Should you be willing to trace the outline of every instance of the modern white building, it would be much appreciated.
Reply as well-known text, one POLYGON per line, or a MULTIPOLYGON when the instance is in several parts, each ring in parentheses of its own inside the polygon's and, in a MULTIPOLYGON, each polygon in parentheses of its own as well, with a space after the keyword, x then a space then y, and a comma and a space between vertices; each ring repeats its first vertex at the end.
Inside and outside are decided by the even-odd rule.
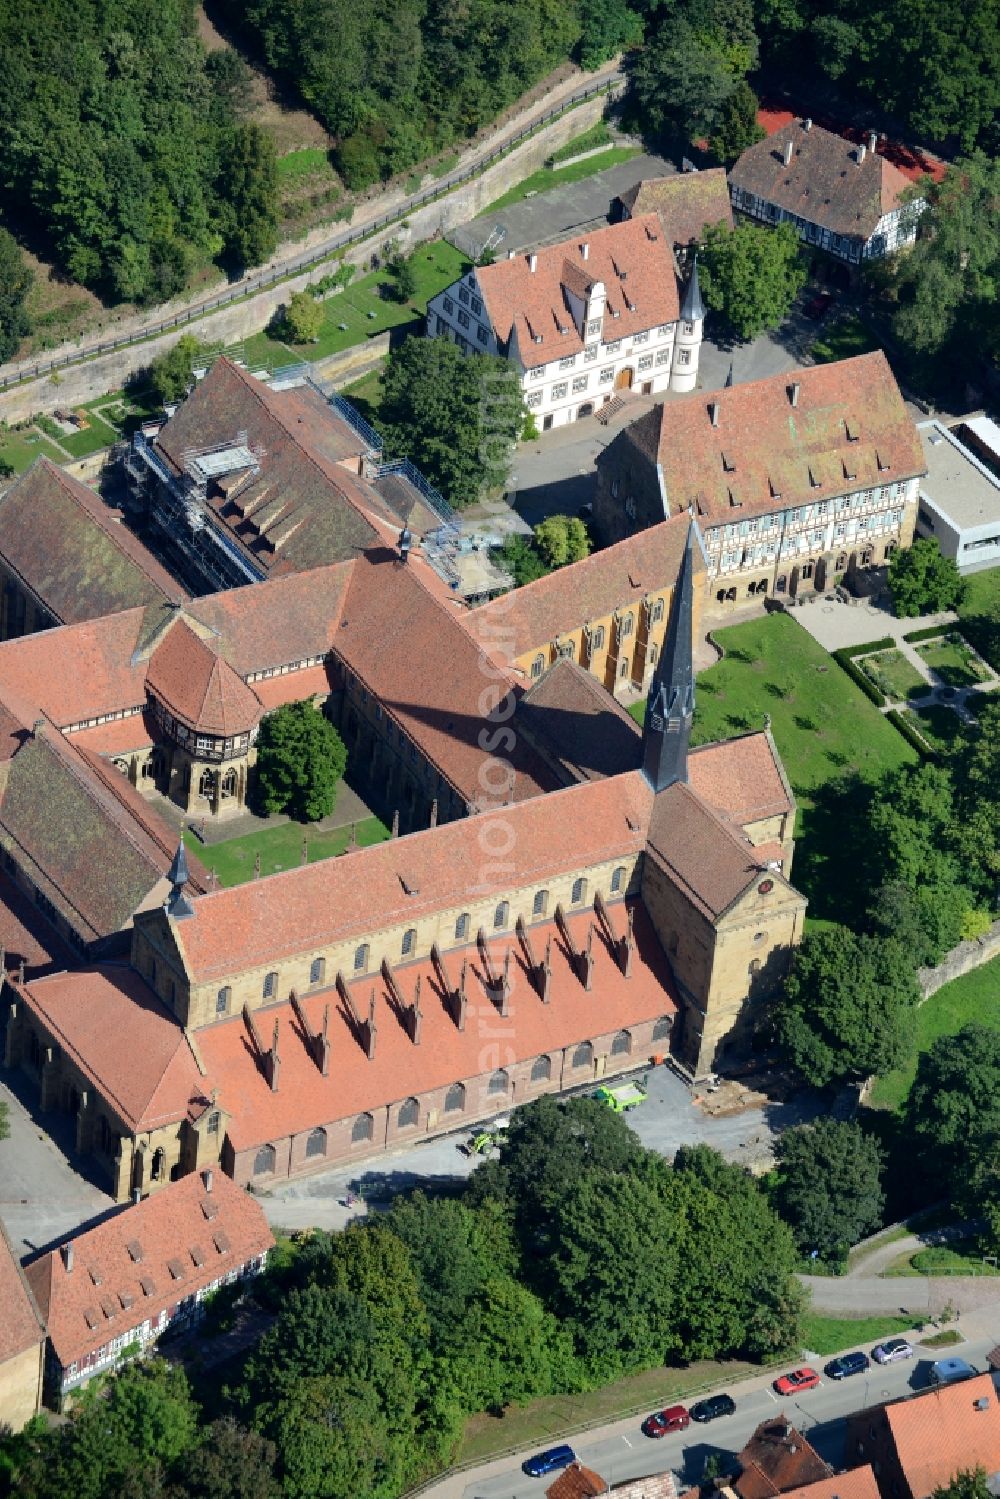
POLYGON ((696 264, 682 293, 678 283, 672 247, 655 214, 650 213, 529 254, 511 253, 506 261, 474 268, 428 303, 428 336, 451 338, 465 352, 486 352, 506 357, 520 373, 526 403, 543 432, 592 414, 621 390, 690 392, 696 385, 705 311, 699 288, 696 264))
POLYGON ((1000 565, 1000 425, 985 416, 968 417, 950 429, 937 420, 921 423, 918 428, 924 451, 926 473, 920 484, 916 529, 918 535, 936 538, 944 555, 954 560, 963 575, 1000 565))
POLYGON ((895 165, 878 153, 876 132, 870 132, 865 143, 857 143, 817 126, 809 118, 791 122, 744 152, 730 170, 729 185, 733 209, 766 224, 792 223, 803 241, 855 266, 868 259, 882 258, 915 242, 918 219, 926 205, 923 199, 904 201, 913 185, 895 165))

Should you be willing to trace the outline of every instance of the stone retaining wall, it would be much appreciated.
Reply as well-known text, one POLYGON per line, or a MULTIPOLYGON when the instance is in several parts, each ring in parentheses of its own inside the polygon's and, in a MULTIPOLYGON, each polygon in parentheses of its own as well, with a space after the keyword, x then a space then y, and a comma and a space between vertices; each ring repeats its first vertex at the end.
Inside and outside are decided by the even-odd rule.
POLYGON ((946 984, 976 969, 1000 954, 1000 920, 996 920, 982 938, 962 942, 950 951, 941 962, 933 968, 918 969, 917 976, 924 1001, 946 984))

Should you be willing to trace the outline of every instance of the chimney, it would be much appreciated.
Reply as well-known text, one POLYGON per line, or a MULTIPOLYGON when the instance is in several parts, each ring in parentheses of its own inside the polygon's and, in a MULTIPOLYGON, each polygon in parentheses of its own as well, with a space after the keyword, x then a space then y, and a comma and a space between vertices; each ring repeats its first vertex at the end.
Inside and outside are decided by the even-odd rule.
POLYGON ((589 243, 585 242, 580 245, 580 250, 581 256, 584 261, 587 261, 589 256, 589 243))
POLYGON ((864 162, 866 155, 867 149, 864 143, 858 145, 856 152, 856 159, 859 166, 864 162))
POLYGON ((800 382, 794 381, 788 387, 788 395, 790 404, 793 408, 797 407, 798 403, 800 388, 800 382))
POLYGON ((868 147, 873 155, 876 153, 878 139, 877 134, 874 130, 869 132, 868 137, 868 147))
POLYGON ((803 128, 807 133, 811 130, 813 123, 812 119, 810 117, 806 117, 803 122, 803 128))
POLYGON ((709 413, 712 427, 719 427, 720 407, 718 401, 709 402, 709 413))
POLYGON ((74 1257, 74 1247, 71 1241, 62 1246, 62 1255, 65 1269, 67 1274, 71 1273, 73 1269, 74 1257))
POLYGON ((202 1171, 202 1177, 204 1188, 207 1193, 211 1193, 213 1186, 213 1172, 211 1168, 207 1168, 202 1171))
POLYGON ((33 728, 33 738, 37 740, 43 738, 45 733, 45 719, 39 718, 34 721, 33 728))
POLYGON ((793 152, 793 142, 790 140, 785 144, 783 156, 783 164, 787 167, 791 164, 793 152))
POLYGON ((528 258, 529 272, 535 273, 537 266, 537 254, 531 253, 528 258))

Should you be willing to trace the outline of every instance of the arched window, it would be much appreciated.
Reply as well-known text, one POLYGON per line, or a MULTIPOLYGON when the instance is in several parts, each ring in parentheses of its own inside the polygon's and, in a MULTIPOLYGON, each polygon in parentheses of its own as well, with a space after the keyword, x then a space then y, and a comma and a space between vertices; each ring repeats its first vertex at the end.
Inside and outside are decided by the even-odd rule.
POLYGON ((310 967, 310 984, 313 985, 322 982, 325 976, 326 966, 326 960, 322 957, 318 957, 312 960, 310 967))
POLYGON ((669 1037, 672 1027, 673 1022, 671 1017, 667 1016, 663 1016, 656 1020, 653 1029, 652 1036, 652 1040, 663 1040, 669 1037))
POLYGON ((659 598, 654 601, 651 612, 651 621, 653 624, 658 623, 663 618, 664 604, 662 599, 659 598))
POLYGON ((898 543, 894 541, 890 541, 885 547, 884 554, 885 560, 889 560, 895 553, 898 549, 898 543))
POLYGON ((489 1095, 506 1094, 509 1087, 509 1078, 507 1073, 504 1069, 499 1069, 492 1074, 489 1080, 487 1091, 489 1095))
POLYGON ((540 916, 546 913, 548 901, 548 894, 547 890, 539 890, 534 895, 532 911, 534 916, 540 916))
POLYGON ((401 950, 403 957, 412 954, 414 950, 416 941, 416 933, 415 929, 408 929, 403 935, 401 950))
POLYGON ((305 1158, 321 1157, 326 1155, 327 1149, 327 1136, 325 1128, 319 1127, 312 1130, 307 1138, 305 1150, 305 1158))
POLYGON ((465 1086, 459 1082, 449 1088, 444 1101, 444 1113, 460 1111, 465 1109, 466 1091, 465 1086))
POLYGON ((207 1133, 211 1135, 216 1135, 220 1132, 221 1118, 221 1113, 217 1110, 209 1114, 206 1126, 207 1133))
POLYGON ((603 625, 598 625, 593 633, 592 642, 592 649, 595 651, 603 649, 605 644, 605 629, 603 625))
POLYGON ((456 919, 455 930, 455 941, 463 941, 468 938, 470 918, 468 913, 463 913, 456 919))
POLYGON ((573 884, 571 894, 571 903, 575 905, 579 904, 585 900, 587 887, 586 880, 581 877, 576 879, 573 884))
POLYGON ((373 1136, 373 1116, 369 1113, 363 1113, 356 1117, 352 1127, 352 1143, 356 1143, 371 1140, 373 1136))
POLYGON ((158 1181, 163 1179, 165 1172, 165 1150, 161 1147, 159 1147, 153 1152, 151 1164, 151 1180, 158 1181))
POLYGON ((633 630, 633 615, 627 614, 621 618, 620 633, 623 638, 630 636, 633 630))
POLYGON ((216 1014, 220 1015, 228 1013, 231 1001, 231 986, 225 986, 218 991, 216 1001, 216 1014))
POLYGON ((531 669, 531 675, 532 679, 537 679, 541 675, 544 668, 544 659, 541 655, 537 655, 532 662, 531 669))
POLYGON ((263 982, 262 994, 265 999, 274 997, 277 990, 278 976, 277 972, 273 971, 265 975, 263 982))
POLYGON ((417 1124, 419 1116, 419 1104, 416 1098, 410 1097, 398 1108, 397 1123, 399 1128, 411 1127, 417 1124))
POLYGON ((814 572, 814 563, 810 561, 803 564, 801 571, 801 576, 804 581, 812 579, 814 572))
POLYGON ((216 777, 215 772, 210 769, 206 769, 202 771, 199 779, 198 792, 199 796, 206 799, 211 799, 214 794, 216 777))
POLYGON ((870 566, 873 560, 873 551, 871 548, 867 548, 862 552, 861 559, 861 565, 865 567, 870 566))
POLYGON ((847 557, 845 553, 841 553, 838 557, 835 564, 835 571, 841 572, 847 569, 847 557))
POLYGON ((610 888, 613 893, 618 893, 623 889, 626 875, 626 869, 622 865, 613 870, 610 888))
POLYGON ((495 909, 493 923, 494 929, 498 930, 503 928, 507 925, 509 910, 509 904, 505 901, 501 901, 495 909))
POLYGON ((273 1173, 276 1163, 276 1151, 274 1145, 266 1144, 258 1149, 255 1158, 253 1172, 255 1176, 273 1173))
POLYGON ((650 666, 651 665, 655 665, 659 657, 659 647, 655 644, 650 644, 648 656, 650 666))
POLYGON ((593 1061, 593 1045, 587 1041, 577 1046, 573 1053, 571 1065, 575 1069, 587 1066, 591 1066, 593 1061))
POLYGON ((622 660, 619 670, 619 678, 624 679, 628 674, 628 660, 622 660))
POLYGON ((530 1077, 533 1083, 550 1080, 551 1076, 551 1058, 547 1055, 536 1058, 532 1066, 530 1077))
POLYGON ((355 972, 364 972, 367 968, 369 960, 369 944, 361 944, 355 951, 353 965, 355 972))
POLYGON ((223 799, 230 799, 236 796, 237 792, 237 774, 235 768, 229 768, 222 777, 221 786, 221 795, 223 799))
POLYGON ((630 1054, 632 1045, 631 1035, 628 1031, 622 1030, 614 1038, 611 1045, 611 1056, 621 1056, 630 1054))
POLYGON ((785 593, 787 589, 787 579, 786 575, 779 575, 775 584, 775 592, 779 594, 785 593))

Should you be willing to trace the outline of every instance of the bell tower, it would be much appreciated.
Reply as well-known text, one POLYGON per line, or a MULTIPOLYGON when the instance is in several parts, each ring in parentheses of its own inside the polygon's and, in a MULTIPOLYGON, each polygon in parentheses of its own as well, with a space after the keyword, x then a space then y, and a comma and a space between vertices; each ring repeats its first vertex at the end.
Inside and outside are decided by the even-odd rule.
POLYGON ((662 650, 654 675, 647 703, 643 737, 643 773, 657 794, 676 781, 687 781, 687 756, 695 702, 693 658, 693 584, 695 525, 692 520, 688 533, 679 576, 675 588, 662 650))

